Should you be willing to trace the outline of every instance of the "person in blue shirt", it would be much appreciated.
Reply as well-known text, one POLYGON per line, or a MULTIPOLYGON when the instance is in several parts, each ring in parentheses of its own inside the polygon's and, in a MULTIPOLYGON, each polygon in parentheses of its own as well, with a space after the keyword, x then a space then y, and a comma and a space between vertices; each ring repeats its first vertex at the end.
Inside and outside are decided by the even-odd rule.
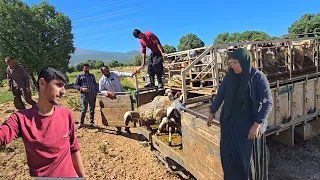
POLYGON ((96 97, 99 91, 99 87, 93 74, 89 72, 89 65, 87 64, 83 64, 82 67, 83 73, 77 76, 74 86, 80 91, 81 97, 80 99, 82 108, 81 111, 80 122, 80 126, 77 128, 79 128, 83 127, 85 115, 89 104, 90 110, 90 126, 92 127, 96 127, 95 123, 94 122, 94 116, 96 101, 96 97))
POLYGON ((220 156, 225 180, 264 180, 268 179, 268 166, 266 154, 266 142, 265 131, 268 124, 267 120, 273 105, 271 92, 269 83, 265 74, 253 67, 252 56, 250 52, 243 48, 239 48, 232 53, 231 58, 231 67, 221 83, 216 96, 210 108, 210 113, 207 122, 210 127, 212 124, 214 116, 223 102, 220 118, 220 126, 221 130, 220 143, 220 156))

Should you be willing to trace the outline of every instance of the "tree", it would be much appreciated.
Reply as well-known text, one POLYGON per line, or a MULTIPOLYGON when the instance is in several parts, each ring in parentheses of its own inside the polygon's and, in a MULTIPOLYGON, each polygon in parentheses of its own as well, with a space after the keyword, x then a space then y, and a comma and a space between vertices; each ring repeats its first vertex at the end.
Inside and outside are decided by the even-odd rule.
POLYGON ((102 61, 96 60, 87 60, 83 63, 81 64, 88 64, 91 69, 97 69, 101 68, 104 64, 102 61))
POLYGON ((107 66, 111 68, 116 67, 121 67, 122 66, 120 62, 120 65, 119 62, 115 60, 110 61, 107 65, 107 66))
POLYGON ((82 68, 83 64, 86 64, 84 63, 80 63, 76 65, 75 68, 76 71, 82 71, 82 68))
POLYGON ((231 38, 230 34, 227 32, 222 33, 218 34, 216 38, 214 39, 214 43, 225 43, 230 42, 231 38))
POLYGON ((241 34, 240 35, 240 41, 248 41, 263 40, 270 40, 271 38, 267 33, 260 31, 246 31, 241 34))
POLYGON ((75 67, 71 66, 68 66, 67 72, 71 73, 75 71, 75 67))
POLYGON ((232 33, 231 35, 227 32, 218 34, 216 38, 214 40, 214 44, 221 43, 228 43, 246 41, 263 40, 270 40, 271 38, 267 33, 260 31, 246 31, 242 33, 236 32, 232 33))
POLYGON ((104 62, 100 61, 96 61, 96 62, 94 66, 95 69, 97 69, 101 68, 104 64, 104 62))
POLYGON ((133 59, 133 64, 136 66, 140 66, 142 61, 142 56, 140 55, 135 55, 133 59))
POLYGON ((185 36, 181 37, 178 47, 178 51, 183 51, 185 50, 197 48, 204 47, 205 44, 204 43, 197 35, 190 33, 185 36))
POLYGON ((62 13, 55 10, 55 7, 45 2, 30 7, 25 3, 20 0, 11 0, 3 1, 0 1, 0 55, 1 59, 7 56, 12 56, 16 58, 19 64, 22 64, 27 70, 35 84, 37 84, 34 74, 40 71, 44 67, 48 65, 55 65, 66 71, 69 63, 70 55, 75 49, 73 45, 73 35, 71 32, 71 20, 62 13))
POLYGON ((95 68, 96 62, 96 60, 88 60, 83 63, 90 65, 88 66, 92 68, 92 69, 95 68))
POLYGON ((317 33, 320 33, 320 13, 316 14, 306 14, 302 15, 300 19, 296 20, 288 29, 289 35, 291 37, 295 34, 317 33))
POLYGON ((177 51, 175 47, 173 46, 167 45, 167 44, 163 46, 163 48, 165 52, 165 53, 170 54, 168 53, 173 53, 177 51))
MULTIPOLYGON (((142 56, 140 55, 136 55, 135 57, 134 55, 133 61, 133 65, 136 66, 140 66, 142 61, 142 56)), ((149 55, 146 55, 145 63, 147 63, 149 60, 149 55)))

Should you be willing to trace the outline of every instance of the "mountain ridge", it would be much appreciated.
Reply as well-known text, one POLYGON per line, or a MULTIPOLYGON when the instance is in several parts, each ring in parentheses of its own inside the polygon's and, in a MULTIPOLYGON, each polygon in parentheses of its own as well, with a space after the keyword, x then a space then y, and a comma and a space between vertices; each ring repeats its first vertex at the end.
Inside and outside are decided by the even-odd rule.
MULTIPOLYGON (((96 50, 81 48, 76 48, 75 52, 72 55, 71 53, 70 64, 72 66, 74 66, 87 60, 99 60, 104 62, 105 63, 106 63, 112 60, 116 60, 123 63, 133 61, 134 56, 142 54, 141 53, 141 51, 137 50, 133 50, 126 52, 116 52, 106 51, 96 50)), ((151 53, 149 52, 151 51, 147 50, 147 54, 151 53)))

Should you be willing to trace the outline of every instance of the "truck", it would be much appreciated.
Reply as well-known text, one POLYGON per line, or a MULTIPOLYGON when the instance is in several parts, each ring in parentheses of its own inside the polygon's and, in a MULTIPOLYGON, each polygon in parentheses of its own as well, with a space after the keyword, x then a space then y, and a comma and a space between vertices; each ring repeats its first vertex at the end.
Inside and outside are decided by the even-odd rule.
MULTIPOLYGON (((167 144, 168 134, 158 136, 143 126, 138 127, 141 134, 148 140, 152 152, 169 168, 186 178, 203 180, 208 179, 216 180, 223 179, 223 172, 220 159, 220 135, 219 110, 212 126, 208 127, 206 121, 209 112, 209 108, 229 67, 231 53, 236 49, 241 47, 246 48, 251 52, 255 67, 266 74, 269 81, 273 99, 273 108, 268 118, 268 127, 266 133, 266 137, 289 146, 294 146, 296 142, 308 140, 320 134, 320 103, 319 38, 315 35, 311 37, 286 38, 271 40, 260 40, 243 42, 219 44, 167 54, 164 61, 164 79, 165 89, 169 89, 173 92, 182 94, 181 128, 182 136, 174 134, 172 147, 167 144), (177 146, 182 142, 182 150, 177 146)), ((155 96, 163 95, 165 90, 139 88, 139 78, 135 78, 137 89, 135 93, 136 102, 138 107, 151 101, 155 96)))

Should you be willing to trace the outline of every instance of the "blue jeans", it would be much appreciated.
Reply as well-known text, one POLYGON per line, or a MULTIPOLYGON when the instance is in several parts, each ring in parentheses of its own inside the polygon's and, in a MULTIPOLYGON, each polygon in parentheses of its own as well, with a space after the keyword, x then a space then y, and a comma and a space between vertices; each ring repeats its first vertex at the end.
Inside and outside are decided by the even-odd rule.
POLYGON ((82 107, 81 112, 80 123, 81 125, 84 124, 84 119, 88 108, 88 104, 90 108, 90 124, 94 124, 94 116, 96 101, 96 96, 92 97, 88 96, 90 95, 85 94, 81 94, 81 103, 82 107))

